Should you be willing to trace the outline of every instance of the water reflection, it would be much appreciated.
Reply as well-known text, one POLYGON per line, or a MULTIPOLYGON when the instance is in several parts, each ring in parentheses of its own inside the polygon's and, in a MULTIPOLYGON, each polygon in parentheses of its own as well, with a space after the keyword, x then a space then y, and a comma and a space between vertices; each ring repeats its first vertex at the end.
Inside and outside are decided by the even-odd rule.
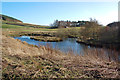
POLYGON ((74 53, 83 53, 83 50, 87 48, 91 48, 88 46, 86 46, 82 44, 77 43, 75 38, 69 38, 62 40, 64 41, 58 42, 46 42, 40 41, 36 41, 32 39, 29 39, 31 38, 27 36, 24 36, 20 37, 15 37, 15 39, 20 39, 21 41, 25 41, 29 44, 37 45, 38 46, 42 45, 46 46, 48 43, 50 47, 51 46, 53 48, 58 49, 64 52, 72 51, 74 53))
POLYGON ((114 51, 110 49, 111 50, 107 49, 99 48, 87 46, 86 45, 77 43, 75 38, 69 38, 62 40, 64 41, 58 42, 49 42, 37 41, 33 39, 29 39, 31 38, 27 36, 24 36, 20 37, 15 37, 15 39, 20 39, 21 41, 25 41, 29 44, 37 45, 38 46, 43 45, 44 46, 48 45, 52 48, 60 50, 67 53, 68 52, 73 52, 75 54, 81 54, 82 55, 87 52, 84 51, 90 50, 93 52, 89 52, 90 54, 90 55, 95 53, 96 56, 96 53, 100 53, 97 55, 100 56, 104 57, 104 56, 100 54, 104 54, 108 56, 107 57, 111 56, 113 59, 117 59, 120 60, 120 54, 118 52, 114 52, 114 51), (97 52, 94 51, 97 50, 97 52))

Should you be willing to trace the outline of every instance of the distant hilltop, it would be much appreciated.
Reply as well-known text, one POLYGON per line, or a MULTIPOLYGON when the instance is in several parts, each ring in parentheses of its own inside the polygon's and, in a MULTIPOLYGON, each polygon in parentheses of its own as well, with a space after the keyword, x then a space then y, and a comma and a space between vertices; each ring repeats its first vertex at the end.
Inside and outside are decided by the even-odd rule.
POLYGON ((2 19, 4 21, 12 22, 23 23, 23 22, 19 20, 12 17, 11 17, 4 15, 0 14, 0 19, 2 19))
POLYGON ((110 23, 106 26, 112 27, 116 27, 116 28, 120 27, 120 22, 112 22, 114 23, 110 23))
POLYGON ((1 14, 0 15, 0 20, 2 20, 2 24, 15 25, 20 26, 24 26, 38 28, 42 28, 40 27, 44 28, 47 27, 48 29, 48 26, 43 26, 34 24, 26 23, 22 22, 22 21, 15 18, 11 17, 1 14))

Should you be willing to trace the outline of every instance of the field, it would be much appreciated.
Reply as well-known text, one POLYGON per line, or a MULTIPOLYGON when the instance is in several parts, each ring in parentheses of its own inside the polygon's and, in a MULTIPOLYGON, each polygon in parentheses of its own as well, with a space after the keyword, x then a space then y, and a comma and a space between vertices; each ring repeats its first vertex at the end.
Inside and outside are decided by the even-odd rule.
POLYGON ((48 27, 43 28, 45 27, 44 26, 39 28, 35 28, 27 26, 21 26, 15 25, 3 24, 2 27, 3 30, 16 31, 56 31, 58 29, 48 29, 48 27))
MULTIPOLYGON (((5 23, 2 23, 2 31, 4 35, 9 35, 9 36, 12 34, 12 35, 16 35, 22 32, 29 33, 31 32, 31 33, 36 33, 36 32, 47 32, 47 33, 55 33, 56 35, 59 35, 59 34, 56 34, 59 33, 59 31, 76 30, 78 29, 79 30, 81 27, 75 27, 75 28, 64 28, 64 29, 59 29, 59 28, 52 29, 49 26, 39 26, 37 28, 33 26, 31 26, 30 25, 28 26, 28 24, 27 25, 25 23, 19 24, 16 23, 14 25, 10 23, 13 23, 13 22, 9 22, 10 24, 5 24, 5 23), (23 25, 21 26, 21 25, 23 25), (56 33, 56 32, 58 32, 56 33), (17 24, 17 25, 16 24, 17 24)), ((61 34, 60 34, 61 35, 61 34)))

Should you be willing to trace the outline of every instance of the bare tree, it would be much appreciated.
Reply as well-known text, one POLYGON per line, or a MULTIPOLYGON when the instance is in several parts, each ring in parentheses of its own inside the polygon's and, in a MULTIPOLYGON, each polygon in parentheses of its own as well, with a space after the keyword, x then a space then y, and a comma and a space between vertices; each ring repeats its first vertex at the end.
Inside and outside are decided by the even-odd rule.
POLYGON ((59 21, 57 20, 56 20, 53 22, 54 23, 49 26, 54 27, 58 27, 59 23, 58 25, 59 21))

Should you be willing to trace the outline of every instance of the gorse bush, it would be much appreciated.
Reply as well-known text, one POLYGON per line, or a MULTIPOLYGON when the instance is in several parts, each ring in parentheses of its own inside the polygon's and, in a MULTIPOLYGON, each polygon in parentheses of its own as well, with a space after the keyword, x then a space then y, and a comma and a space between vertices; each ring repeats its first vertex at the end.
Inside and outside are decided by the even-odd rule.
POLYGON ((106 28, 101 29, 99 36, 100 41, 104 41, 108 42, 112 41, 112 42, 117 40, 118 30, 113 28, 106 27, 106 28))
POLYGON ((81 37, 82 35, 83 39, 89 38, 94 39, 98 39, 98 38, 101 28, 97 26, 98 27, 87 27, 84 29, 80 31, 81 36, 80 34, 81 37))
POLYGON ((91 21, 86 24, 84 29, 80 31, 81 37, 82 35, 84 39, 88 38, 93 39, 98 39, 98 36, 102 27, 98 24, 98 21, 94 19, 95 20, 91 19, 89 20, 91 21))

